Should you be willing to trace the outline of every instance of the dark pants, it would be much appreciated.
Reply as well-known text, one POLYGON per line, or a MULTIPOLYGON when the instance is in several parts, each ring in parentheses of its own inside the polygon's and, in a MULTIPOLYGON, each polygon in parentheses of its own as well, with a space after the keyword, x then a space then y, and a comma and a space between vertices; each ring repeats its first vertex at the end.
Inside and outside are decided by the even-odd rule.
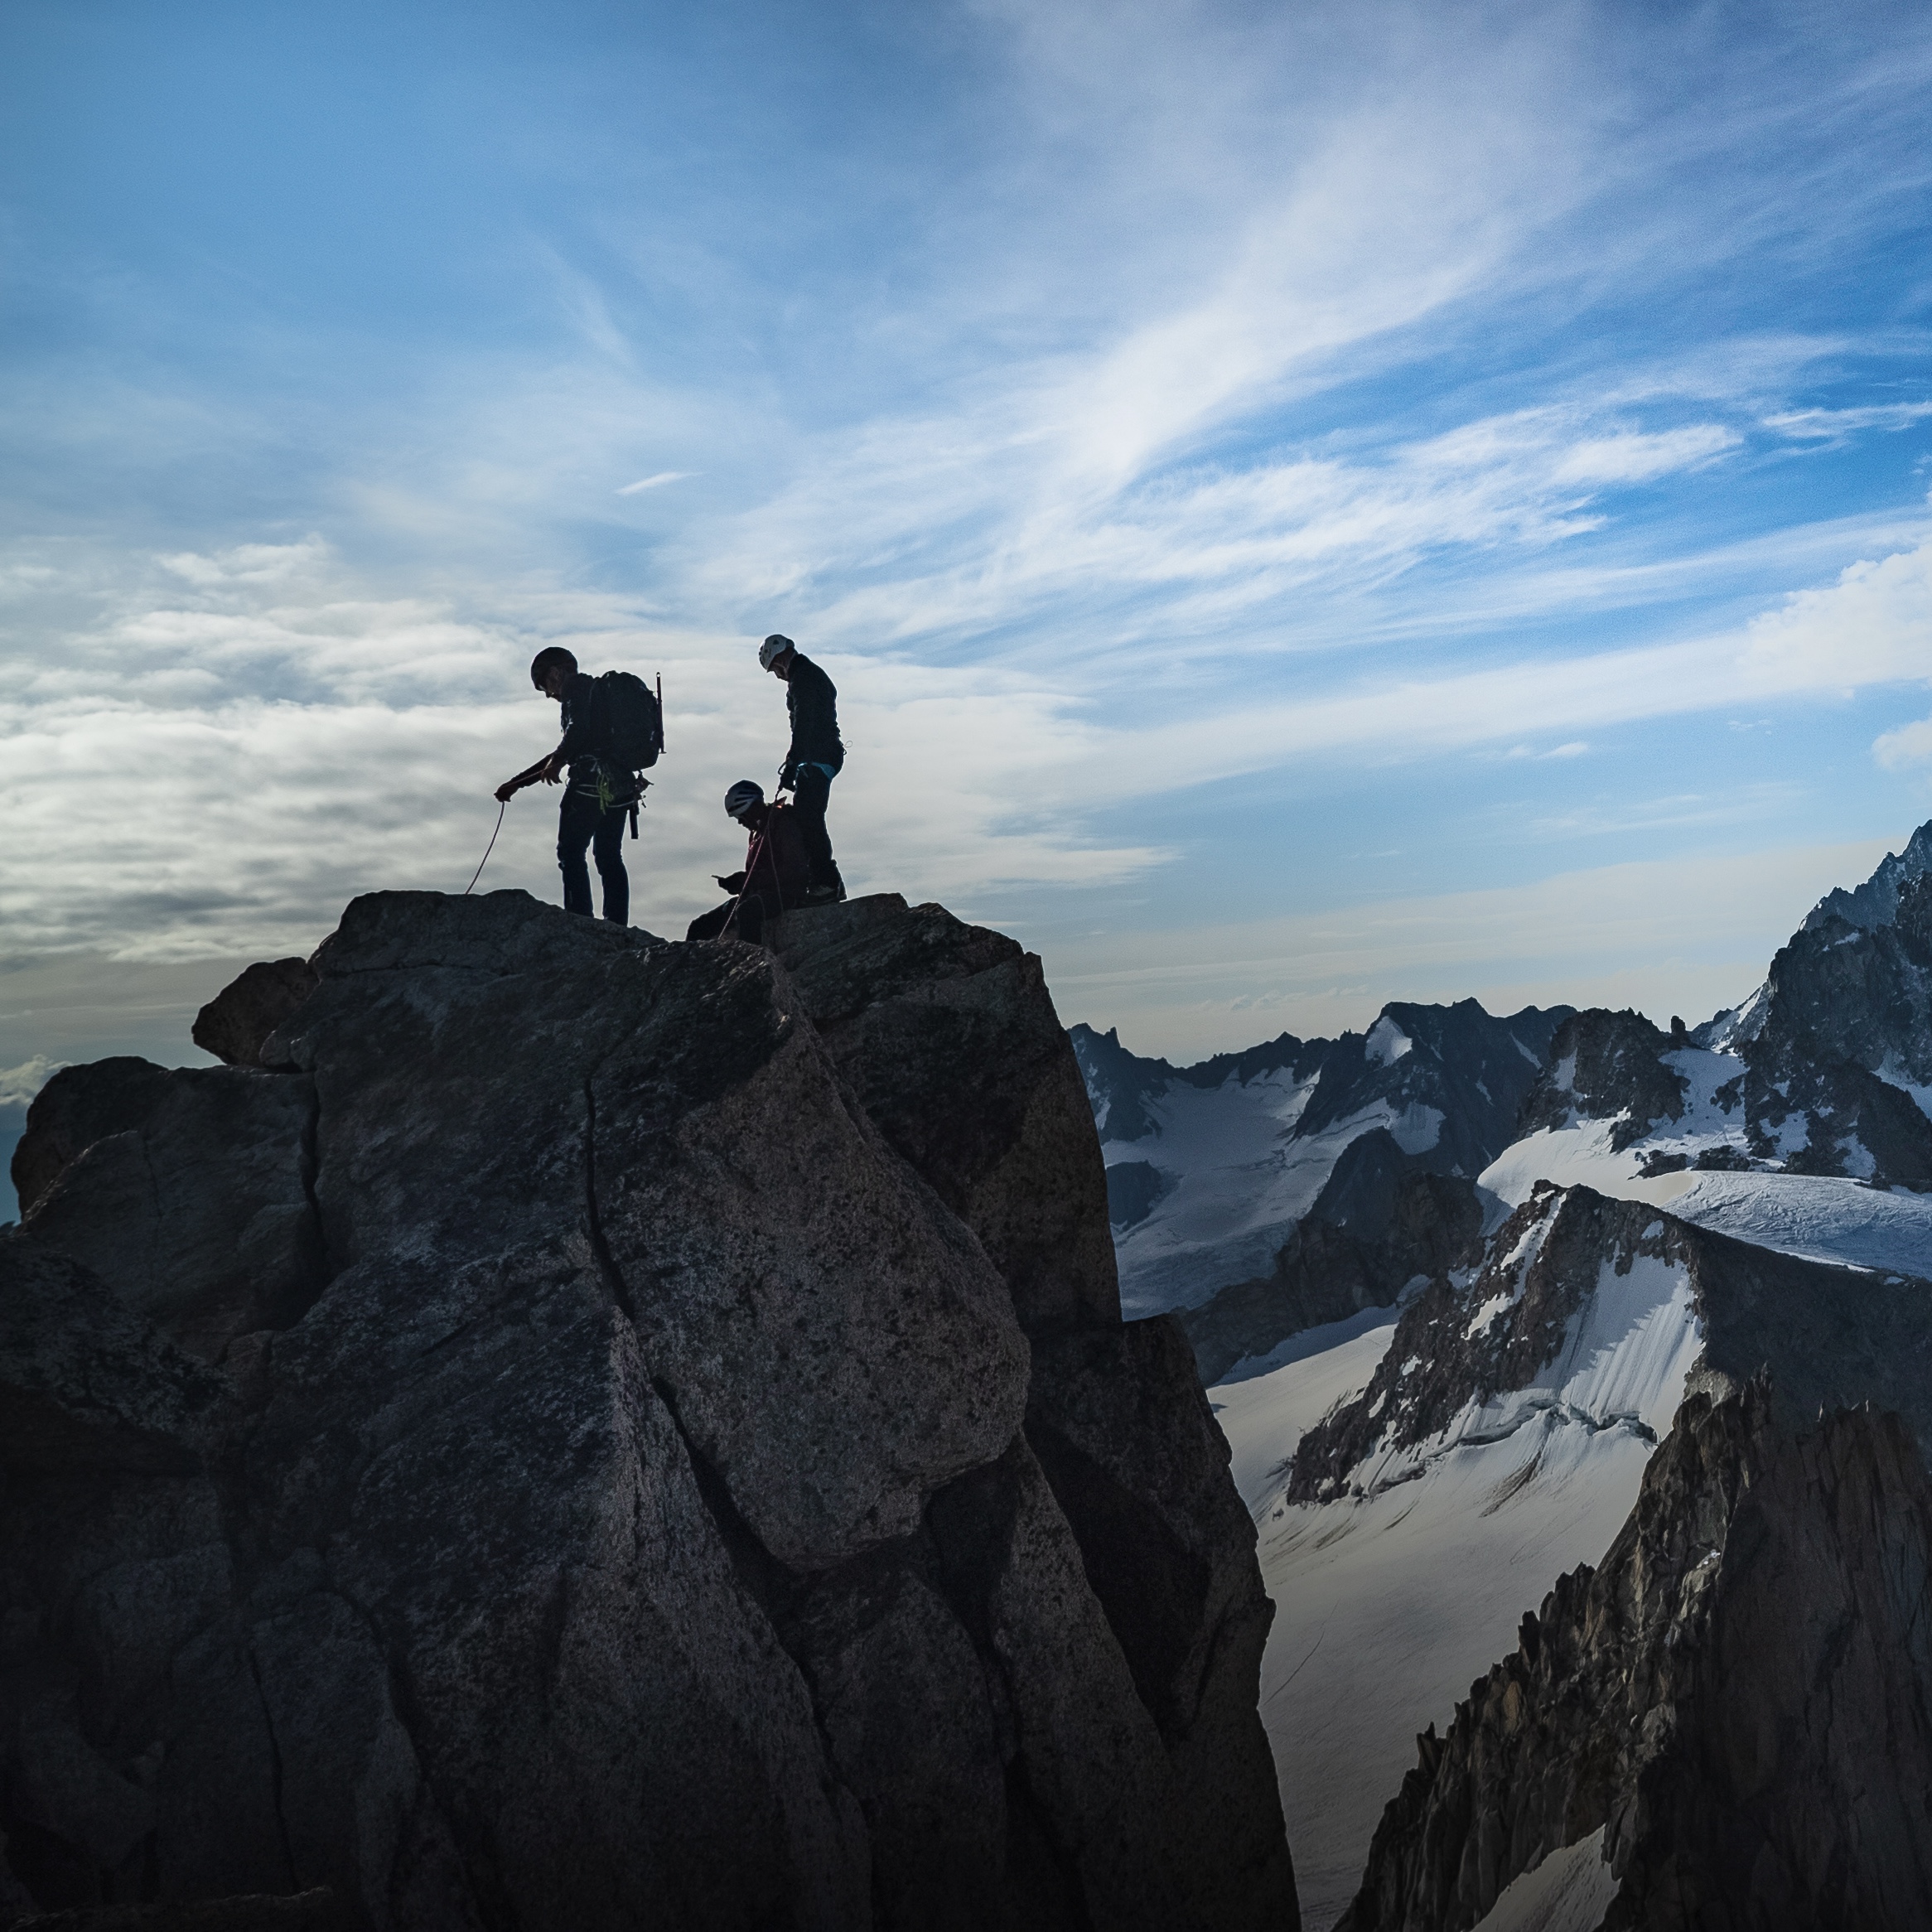
POLYGON ((560 807, 558 857, 563 880, 565 909, 589 917, 592 913, 592 895, 586 857, 587 848, 593 848, 597 867, 601 881, 604 918, 619 924, 628 924, 628 877, 622 857, 622 838, 628 814, 627 807, 603 812, 595 792, 585 792, 572 785, 566 793, 560 807))
POLYGON ((842 882, 824 820, 832 777, 816 765, 799 766, 796 773, 792 809, 807 856, 810 886, 838 887, 842 882))
POLYGON ((768 906, 763 895, 746 895, 740 901, 728 902, 693 920, 687 930, 687 940, 713 939, 725 935, 754 944, 761 942, 768 906))

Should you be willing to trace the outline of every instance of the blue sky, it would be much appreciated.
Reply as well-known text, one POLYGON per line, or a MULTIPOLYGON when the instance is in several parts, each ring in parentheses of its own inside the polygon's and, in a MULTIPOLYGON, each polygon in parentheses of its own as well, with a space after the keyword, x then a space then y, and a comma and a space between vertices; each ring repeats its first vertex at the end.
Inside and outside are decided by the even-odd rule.
MULTIPOLYGON (((780 628, 833 671, 852 751, 832 820, 852 884, 943 900, 1040 949, 1063 1010, 1175 1056, 1363 1022, 1386 997, 1608 1000, 1698 1017, 1745 993, 1806 906, 1932 816, 1931 18, 1922 7, 1126 5, 313 6, 13 0, 0 13, 0 479, 7 682, 0 698, 0 1070, 120 1050, 190 1060, 184 1015, 246 959, 311 949, 356 890, 462 885, 495 820, 490 787, 542 751, 553 722, 524 669, 543 641, 665 677, 672 739, 634 863, 640 922, 679 932, 732 858, 722 788, 780 761, 782 697, 751 651, 780 628)), ((556 895, 548 799, 515 802, 485 882, 556 895)))

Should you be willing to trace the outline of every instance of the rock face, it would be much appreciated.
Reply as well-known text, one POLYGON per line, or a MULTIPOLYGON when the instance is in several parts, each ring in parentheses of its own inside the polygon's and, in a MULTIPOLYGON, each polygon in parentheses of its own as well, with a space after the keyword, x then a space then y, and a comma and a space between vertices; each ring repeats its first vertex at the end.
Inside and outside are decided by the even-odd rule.
POLYGON ((1482 1918, 1511 1877, 1601 1829, 1616 1894, 1601 1922, 1606 1932, 1714 1925, 1766 1932, 1797 1925, 1901 1926, 1932 1922, 1932 1495, 1919 1445, 1896 1418, 1842 1409, 1802 1430, 1779 1426, 1762 1384, 1693 1394, 1645 1474, 1638 1507, 1600 1566, 1572 1572, 1523 1623, 1519 1649, 1473 1688, 1446 1738, 1419 1738, 1421 1761, 1384 1818, 1346 1932, 1469 1927, 1482 1918))
POLYGON ((1302 1438, 1287 1494, 1307 1503, 1397 1489, 1462 1445, 1528 1428, 1545 1430, 1556 1482, 1577 1480, 1555 1446, 1561 1425, 1581 1422, 1596 1444, 1619 1432, 1655 1442, 1635 1510, 1601 1563, 1567 1574, 1523 1627, 1519 1650, 1475 1685, 1445 1737, 1425 1732, 1418 1763, 1383 1817, 1347 1928, 1469 1928, 1484 1919, 1513 1880, 1601 1830, 1615 1894, 1605 1928, 1915 1924, 1932 1912, 1932 1818, 1918 1798, 1931 1779, 1932 1524, 1930 1283, 1773 1254, 1629 1202, 1544 1185, 1490 1238, 1483 1268, 1427 1289, 1406 1311, 1369 1387, 1302 1438), (1872 1800, 1874 1777, 1909 1797, 1872 1800))
POLYGON ((318 981, 307 959, 291 958, 253 964, 198 1012, 191 1034, 196 1045, 229 1065, 257 1066, 264 1041, 310 996, 318 981))
POLYGON ((1372 1307, 1387 1307, 1406 1290, 1447 1281, 1452 1270, 1475 1258, 1484 1215, 1472 1181, 1422 1170, 1382 1129, 1353 1141, 1340 1157, 1315 1205, 1291 1231, 1268 1276, 1224 1288, 1200 1307, 1182 1311, 1177 1317, 1190 1341, 1204 1386, 1215 1386, 1244 1359, 1260 1359, 1287 1336, 1372 1307))
POLYGON ((1034 959, 935 908, 870 900, 780 921, 773 945, 669 944, 502 894, 360 899, 316 957, 314 990, 278 1012, 236 998, 225 1068, 174 1072, 113 1061, 59 1075, 36 1101, 16 1165, 26 1215, 0 1242, 2 1831, 17 1910, 333 1888, 348 1925, 376 1927, 1292 1926, 1294 1891, 1254 1687, 1269 1606, 1220 1442, 1176 1331, 1119 1322, 1091 1117, 1034 959))
MULTIPOLYGON (((1833 912, 1815 913, 1776 956, 1741 1051, 1751 1072, 1744 1090, 1754 1153, 1765 1158, 1780 1152, 1790 1171, 1852 1175, 1886 1185, 1932 1187, 1932 1123, 1907 1089, 1932 1087, 1932 875, 1907 872, 1892 886, 1889 917, 1857 925, 1833 912)), ((1932 828, 1915 834, 1911 853, 1932 828)))
POLYGON ((323 1887, 291 1898, 264 1895, 173 1905, 156 1903, 85 1907, 50 1914, 36 1914, 16 1922, 9 1932, 331 1932, 337 1920, 333 1895, 323 1887))
POLYGON ((1887 855, 1866 883, 1852 889, 1834 888, 1825 895, 1806 918, 1805 930, 1810 930, 1834 917, 1868 930, 1885 925, 1896 918, 1904 886, 1932 870, 1932 821, 1916 828, 1901 853, 1887 855))
POLYGON ((1654 1123, 1681 1118, 1687 1081, 1660 1058, 1673 1047, 1673 1036, 1664 1034, 1635 1010, 1589 1009, 1569 1017, 1558 1028, 1550 1045, 1550 1065, 1524 1099, 1514 1137, 1564 1124, 1573 1117, 1613 1120, 1611 1147, 1618 1152, 1644 1137, 1654 1123))

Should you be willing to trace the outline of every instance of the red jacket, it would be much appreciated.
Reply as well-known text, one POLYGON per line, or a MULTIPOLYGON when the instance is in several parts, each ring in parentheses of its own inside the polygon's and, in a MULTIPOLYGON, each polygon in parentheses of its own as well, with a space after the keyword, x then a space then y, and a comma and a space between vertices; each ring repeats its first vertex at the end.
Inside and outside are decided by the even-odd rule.
POLYGON ((790 806, 776 801, 768 809, 765 831, 749 837, 746 866, 751 869, 755 855, 756 867, 745 879, 744 891, 763 900, 772 910, 803 906, 809 882, 809 866, 803 838, 790 806))

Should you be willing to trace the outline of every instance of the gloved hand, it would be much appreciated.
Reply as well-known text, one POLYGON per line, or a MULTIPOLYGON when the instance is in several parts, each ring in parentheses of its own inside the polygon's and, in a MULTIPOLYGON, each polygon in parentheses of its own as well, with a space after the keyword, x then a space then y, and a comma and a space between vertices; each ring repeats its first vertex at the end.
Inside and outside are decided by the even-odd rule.
POLYGON ((731 875, 726 876, 713 875, 721 888, 729 893, 736 894, 742 891, 746 882, 746 873, 741 870, 731 875))
POLYGON ((796 763, 789 758, 780 770, 777 789, 780 790, 795 789, 796 779, 796 763))

